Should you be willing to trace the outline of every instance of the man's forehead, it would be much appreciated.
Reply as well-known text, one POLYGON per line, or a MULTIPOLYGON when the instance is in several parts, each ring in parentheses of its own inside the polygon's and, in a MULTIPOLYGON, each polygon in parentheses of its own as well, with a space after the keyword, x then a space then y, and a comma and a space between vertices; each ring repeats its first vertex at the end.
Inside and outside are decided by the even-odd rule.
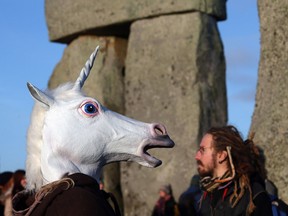
POLYGON ((202 140, 200 144, 201 147, 212 147, 213 136, 210 134, 205 134, 202 139, 202 140))

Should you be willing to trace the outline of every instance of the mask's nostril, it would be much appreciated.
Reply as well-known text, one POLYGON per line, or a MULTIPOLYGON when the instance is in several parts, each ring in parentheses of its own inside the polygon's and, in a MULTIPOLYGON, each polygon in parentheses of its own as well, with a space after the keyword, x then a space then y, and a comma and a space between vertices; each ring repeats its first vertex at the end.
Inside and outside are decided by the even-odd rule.
POLYGON ((167 135, 166 129, 163 125, 159 124, 155 124, 154 126, 154 130, 155 134, 159 136, 166 135, 167 135))
POLYGON ((159 135, 163 135, 163 132, 160 128, 156 127, 155 126, 155 130, 154 128, 156 134, 159 135))

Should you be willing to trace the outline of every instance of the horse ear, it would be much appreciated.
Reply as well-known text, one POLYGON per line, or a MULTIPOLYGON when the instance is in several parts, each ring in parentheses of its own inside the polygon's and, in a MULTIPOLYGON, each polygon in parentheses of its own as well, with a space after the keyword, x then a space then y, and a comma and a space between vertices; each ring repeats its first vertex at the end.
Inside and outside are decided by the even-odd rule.
POLYGON ((47 106, 49 107, 53 104, 54 100, 49 96, 34 86, 30 83, 28 81, 27 86, 28 88, 32 97, 36 100, 43 104, 47 107, 47 106))
POLYGON ((98 45, 92 54, 91 54, 89 59, 86 61, 85 65, 82 69, 79 76, 76 81, 73 88, 76 89, 80 90, 83 86, 90 73, 90 71, 92 68, 99 49, 99 47, 98 45))

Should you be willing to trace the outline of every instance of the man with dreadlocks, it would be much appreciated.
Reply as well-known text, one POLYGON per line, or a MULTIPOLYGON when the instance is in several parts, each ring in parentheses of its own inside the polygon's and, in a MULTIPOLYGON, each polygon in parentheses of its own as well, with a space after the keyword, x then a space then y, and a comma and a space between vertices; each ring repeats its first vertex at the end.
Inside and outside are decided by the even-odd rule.
POLYGON ((199 214, 204 216, 208 215, 215 216, 221 215, 238 216, 242 215, 265 216, 272 216, 271 204, 268 196, 265 190, 264 182, 262 177, 263 171, 263 167, 259 161, 259 153, 257 148, 251 139, 243 140, 237 129, 233 126, 223 126, 225 127, 211 128, 203 137, 195 157, 199 174, 201 177, 200 185, 204 192, 200 200, 199 207, 199 214))

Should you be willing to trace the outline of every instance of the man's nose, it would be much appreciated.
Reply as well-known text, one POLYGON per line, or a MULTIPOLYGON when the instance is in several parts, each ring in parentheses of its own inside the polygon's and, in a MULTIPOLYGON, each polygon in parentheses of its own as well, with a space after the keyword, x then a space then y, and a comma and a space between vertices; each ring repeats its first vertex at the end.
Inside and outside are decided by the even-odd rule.
POLYGON ((200 157, 201 155, 199 151, 197 151, 195 155, 195 160, 198 161, 200 160, 200 157))

